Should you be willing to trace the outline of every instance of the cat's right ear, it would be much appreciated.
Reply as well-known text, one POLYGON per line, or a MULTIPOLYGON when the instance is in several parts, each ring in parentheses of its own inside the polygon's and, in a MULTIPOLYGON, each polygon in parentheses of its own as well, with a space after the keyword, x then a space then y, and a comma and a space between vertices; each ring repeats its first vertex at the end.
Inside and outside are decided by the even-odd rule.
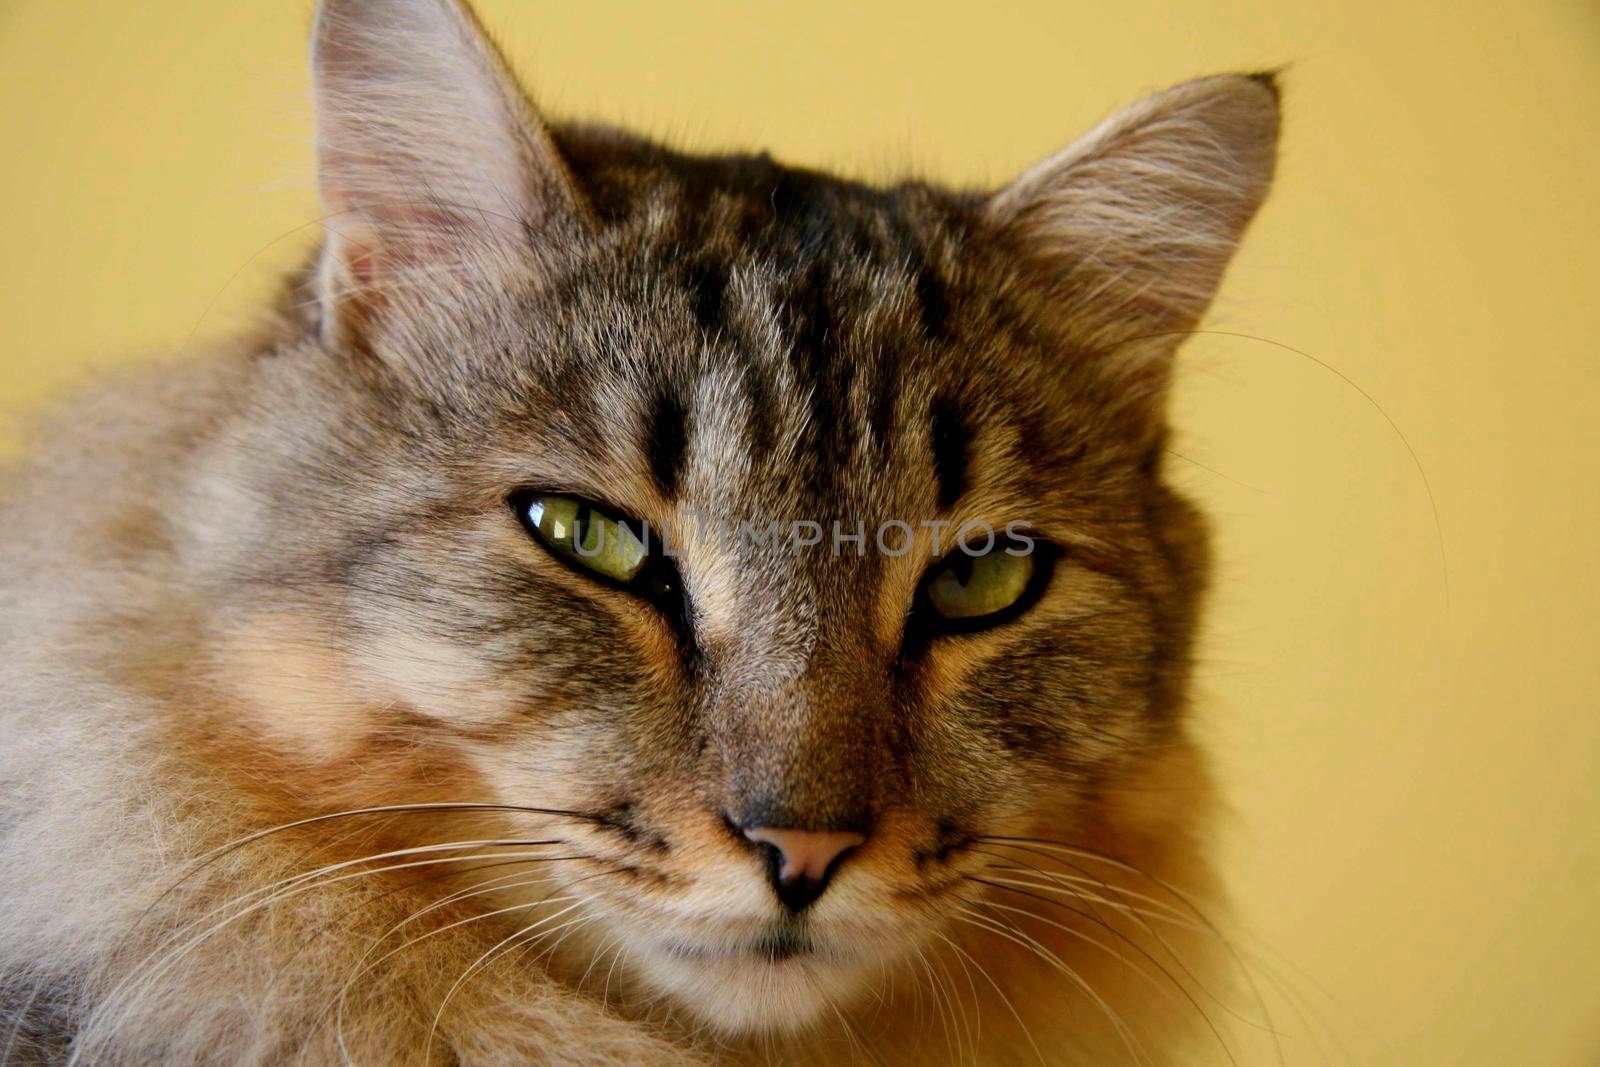
POLYGON ((325 214, 326 238, 318 279, 324 338, 332 343, 362 331, 390 305, 449 291, 449 281, 467 272, 492 271, 509 260, 504 254, 544 228, 579 216, 582 204, 554 143, 503 59, 469 10, 457 0, 319 0, 312 47, 319 183, 325 214))
POLYGON ((1117 352, 1116 365, 1151 382, 1165 380, 1167 362, 1181 337, 1195 327, 1211 300, 1245 229, 1264 200, 1274 172, 1279 126, 1279 93, 1273 74, 1236 74, 1205 78, 1175 87, 1125 109, 989 198, 983 212, 998 228, 1024 289, 1037 293, 1051 313, 1088 347, 1117 352))

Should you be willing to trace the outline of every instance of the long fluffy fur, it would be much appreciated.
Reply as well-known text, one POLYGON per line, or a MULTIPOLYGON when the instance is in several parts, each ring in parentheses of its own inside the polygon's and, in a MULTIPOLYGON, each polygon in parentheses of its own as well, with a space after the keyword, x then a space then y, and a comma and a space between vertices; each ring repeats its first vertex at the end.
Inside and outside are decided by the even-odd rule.
POLYGON ((1206 857, 1211 788, 1186 728, 1188 653, 1207 567, 1203 523, 1160 479, 1163 383, 1177 337, 1199 318, 1271 175, 1276 92, 1260 77, 1206 78, 1140 104, 991 197, 914 184, 875 190, 752 157, 690 158, 617 132, 542 125, 465 9, 445 0, 329 1, 317 28, 320 146, 331 233, 265 331, 234 346, 131 372, 58 409, 2 485, 0 803, 0 1061, 57 1063, 288 1063, 1187 1062, 1227 1051, 1229 948, 1209 917, 1221 901, 1206 857), (505 494, 529 483, 588 489, 658 525, 695 500, 753 515, 933 514, 929 411, 961 428, 966 487, 952 515, 1025 516, 1063 544, 1050 596, 1007 628, 892 661, 919 571, 873 559, 768 559, 690 552, 697 660, 667 619, 543 557, 507 514, 505 494), (773 796, 819 826, 870 814, 873 834, 800 927, 778 915, 758 862, 723 818, 773 796), (814 948, 762 958, 773 929, 814 948), (658 441, 643 429, 666 417, 684 424, 658 441))

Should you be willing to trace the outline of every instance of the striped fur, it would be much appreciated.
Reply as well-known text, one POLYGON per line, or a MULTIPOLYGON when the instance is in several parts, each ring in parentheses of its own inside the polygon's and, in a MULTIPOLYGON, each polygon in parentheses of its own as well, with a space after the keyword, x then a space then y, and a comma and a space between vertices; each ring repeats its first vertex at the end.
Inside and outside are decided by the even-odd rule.
POLYGON ((290 284, 272 327, 234 346, 133 373, 67 406, 5 482, 0 645, 0 1011, 6 1060, 92 1064, 231 1063, 1194 1062, 1227 1046, 1211 1029, 1226 954, 1190 901, 1218 902, 1205 846, 1211 794, 1184 721, 1189 658, 1207 567, 1203 522, 1163 481, 1164 387, 1176 341, 1197 322, 1271 176, 1278 107, 1270 78, 1231 75, 1191 82, 1136 106, 998 192, 864 185, 755 156, 690 156, 616 130, 543 125, 470 15, 451 0, 323 0, 313 49, 328 240, 290 284), (916 524, 917 552, 785 551, 695 539, 679 561, 687 604, 675 615, 564 568, 521 530, 506 501, 526 487, 575 493, 673 530, 702 515, 767 524, 1025 520, 1056 553, 1047 589, 1027 613, 981 634, 921 637, 910 614, 933 534, 916 524), (753 821, 869 834, 817 903, 793 919, 774 900, 760 856, 730 826, 753 821))

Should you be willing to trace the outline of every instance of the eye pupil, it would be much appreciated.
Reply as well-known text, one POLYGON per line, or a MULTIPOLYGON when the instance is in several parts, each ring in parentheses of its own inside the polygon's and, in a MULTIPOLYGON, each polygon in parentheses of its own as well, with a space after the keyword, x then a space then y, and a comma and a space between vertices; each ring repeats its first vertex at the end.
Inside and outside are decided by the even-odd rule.
POLYGON ((573 542, 582 555, 597 555, 603 546, 604 531, 600 523, 595 521, 591 508, 586 502, 578 505, 573 542))
POLYGON ((948 565, 957 582, 964 587, 970 584, 975 570, 975 557, 963 550, 958 552, 949 560, 948 565))
POLYGON ((541 493, 513 496, 512 505, 529 533, 557 558, 584 573, 644 594, 662 583, 662 572, 670 570, 670 564, 652 553, 648 545, 648 533, 642 538, 634 529, 645 530, 644 524, 618 517, 592 502, 563 494, 541 493))

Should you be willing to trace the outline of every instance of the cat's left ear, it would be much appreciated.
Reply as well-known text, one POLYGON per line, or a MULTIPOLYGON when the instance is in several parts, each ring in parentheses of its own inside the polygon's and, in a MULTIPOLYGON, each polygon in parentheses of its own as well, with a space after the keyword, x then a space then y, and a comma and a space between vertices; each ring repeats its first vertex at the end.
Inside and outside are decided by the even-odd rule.
POLYGON ((1125 109, 989 198, 983 208, 1018 267, 1020 281, 1087 347, 1118 347, 1123 364, 1164 372, 1164 359, 1207 309, 1244 230, 1265 198, 1274 171, 1279 123, 1279 96, 1274 76, 1222 75, 1182 84, 1125 109))
POLYGON ((319 279, 325 334, 340 334, 382 312, 384 301, 427 293, 461 272, 488 269, 506 261, 503 253, 546 225, 579 214, 581 201, 549 134, 491 41, 461 0, 319 0, 312 47, 319 175, 327 233, 319 279))

